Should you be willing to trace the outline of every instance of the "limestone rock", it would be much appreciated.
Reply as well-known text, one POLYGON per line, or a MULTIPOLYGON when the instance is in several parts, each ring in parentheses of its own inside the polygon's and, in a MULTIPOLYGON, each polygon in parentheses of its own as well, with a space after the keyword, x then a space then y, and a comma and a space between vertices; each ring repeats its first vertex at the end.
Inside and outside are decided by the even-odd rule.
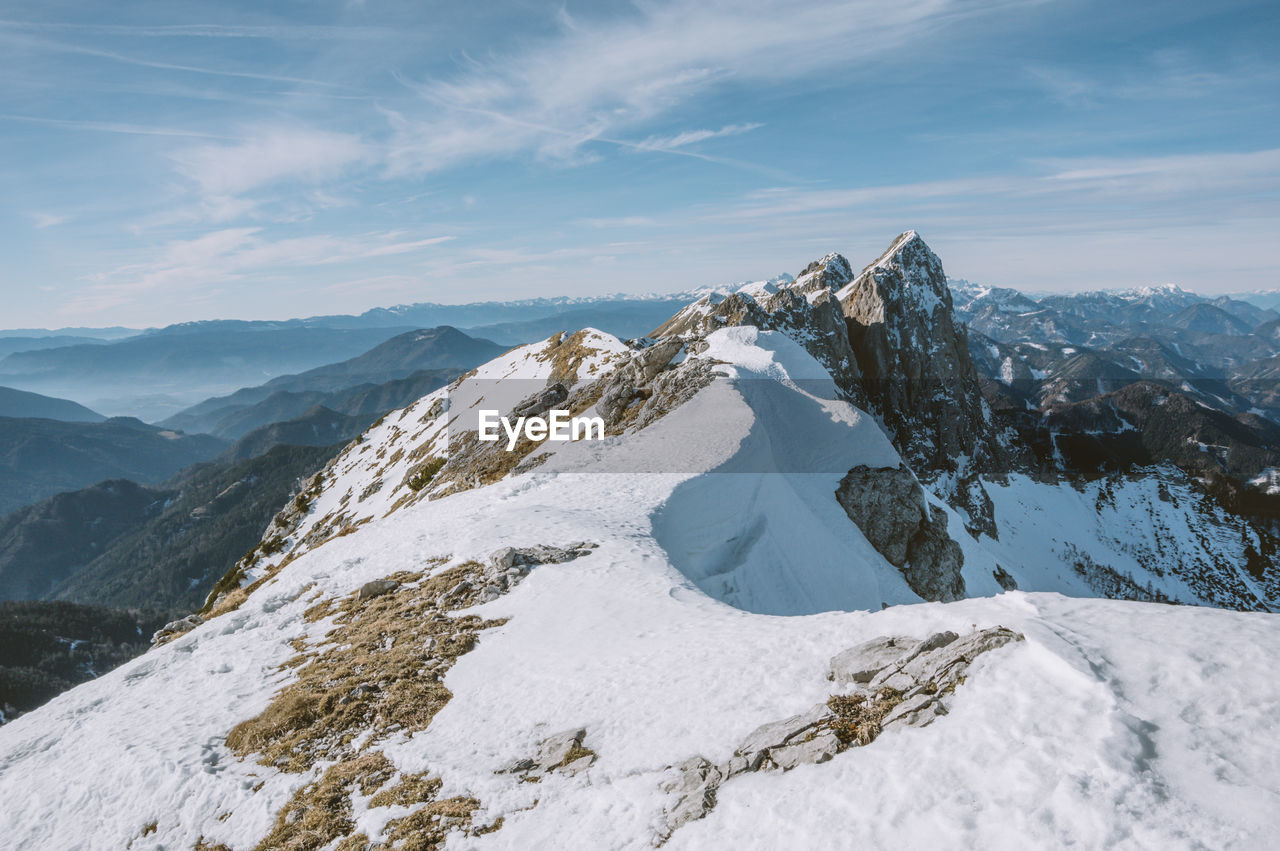
POLYGON ((905 660, 915 653, 922 643, 917 640, 904 636, 881 636, 841 652, 832 658, 829 664, 828 679, 839 685, 851 683, 860 684, 869 683, 882 669, 905 660))
POLYGON ((952 601, 964 597, 965 588, 961 571, 964 562, 962 549, 948 534, 946 512, 927 504, 923 490, 910 471, 904 468, 873 468, 860 465, 850 470, 841 481, 835 493, 836 499, 874 547, 892 564, 900 569, 911 588, 924 599, 934 601, 952 601))
POLYGON ((199 614, 191 614, 179 619, 168 623, 154 633, 151 642, 154 647, 172 640, 204 623, 204 619, 199 614))
POLYGON ((684 824, 702 817, 715 806, 717 789, 724 777, 719 769, 704 758, 694 757, 675 767, 677 773, 675 777, 664 784, 663 789, 674 797, 675 801, 666 811, 666 836, 684 824))
POLYGON ((539 743, 537 753, 534 759, 535 766, 544 771, 548 771, 562 764, 574 749, 580 746, 587 730, 579 728, 561 732, 545 739, 539 743))
POLYGON ((907 563, 909 544, 925 520, 928 507, 922 489, 910 471, 904 468, 873 468, 860 465, 851 469, 841 481, 836 492, 837 500, 873 546, 894 566, 901 568, 907 563))
POLYGON ((737 749, 739 755, 748 755, 780 745, 814 727, 830 714, 830 710, 824 703, 816 705, 807 712, 778 721, 767 723, 759 727, 746 737, 737 749))
POLYGON ((378 579, 365 583, 358 591, 357 598, 362 601, 371 599, 388 593, 398 588, 400 583, 396 581, 387 579, 378 579))
POLYGON ((886 728, 892 725, 901 724, 908 726, 926 726, 939 716, 946 714, 947 710, 937 694, 922 692, 897 705, 881 722, 881 726, 886 728))
POLYGON ((666 339, 660 341, 636 354, 633 361, 641 381, 646 383, 652 381, 662 370, 666 368, 683 347, 683 343, 677 339, 666 339))
POLYGON ((835 733, 828 730, 816 735, 810 739, 803 740, 770 750, 769 757, 776 766, 784 770, 789 770, 799 765, 809 763, 823 763, 833 758, 839 750, 839 741, 835 733))
POLYGON ((509 415, 513 419, 519 417, 541 417, 568 398, 568 390, 562 382, 554 382, 541 391, 532 395, 512 408, 509 415))

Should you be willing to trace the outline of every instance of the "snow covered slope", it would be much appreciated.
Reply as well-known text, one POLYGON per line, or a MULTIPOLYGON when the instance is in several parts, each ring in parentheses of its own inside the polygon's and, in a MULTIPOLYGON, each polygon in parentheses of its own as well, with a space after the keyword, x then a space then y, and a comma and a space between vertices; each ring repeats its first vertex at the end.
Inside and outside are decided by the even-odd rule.
POLYGON ((1079 487, 1016 475, 986 481, 1000 535, 970 535, 961 514, 914 480, 878 421, 857 406, 809 317, 823 318, 771 287, 743 298, 745 321, 634 347, 593 330, 516 349, 373 427, 300 491, 211 600, 202 622, 131 663, 0 728, 0 848, 386 848, 415 836, 419 847, 495 848, 1060 847, 1265 847, 1280 824, 1280 745, 1272 716, 1280 685, 1269 673, 1280 647, 1275 615, 1102 599, 1106 594, 1265 609, 1271 592, 1244 566, 1251 530, 1200 500, 1172 473, 1079 487), (545 402, 607 421, 605 440, 519 446, 511 454, 476 440, 468 419, 483 403, 506 411, 545 402), (923 603, 911 571, 923 564, 957 570, 966 600, 923 603), (866 485, 860 501, 835 499, 854 470, 866 485), (767 303, 791 318, 766 323, 767 303), (909 534, 906 562, 894 542, 909 534))

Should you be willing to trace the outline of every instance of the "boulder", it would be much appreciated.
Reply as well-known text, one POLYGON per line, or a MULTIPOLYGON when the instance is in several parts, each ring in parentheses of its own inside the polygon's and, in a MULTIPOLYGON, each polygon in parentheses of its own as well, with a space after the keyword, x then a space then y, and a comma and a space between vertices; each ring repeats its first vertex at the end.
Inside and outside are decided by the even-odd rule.
POLYGON ((721 770, 699 755, 674 767, 677 773, 675 777, 663 784, 663 790, 675 797, 675 803, 666 810, 666 836, 685 823, 702 818, 716 804, 716 791, 723 778, 721 770))
POLYGON ((204 623, 204 619, 199 614, 190 614, 181 619, 170 622, 154 633, 152 639, 152 645, 160 645, 172 640, 204 623))
POLYGON ((638 352, 633 359, 633 363, 640 379, 644 384, 653 380, 659 372, 666 368, 683 347, 683 343, 678 339, 665 339, 657 342, 651 346, 638 352))
POLYGON ((532 395, 516 405, 511 410, 509 415, 512 420, 518 417, 539 417, 544 415, 550 410, 564 401, 568 398, 568 390, 564 384, 559 382, 554 382, 542 390, 532 395))
POLYGON ((925 600, 950 602, 963 597, 965 588, 961 571, 964 562, 962 548, 949 536, 946 511, 927 504, 922 488, 911 472, 903 467, 871 468, 863 464, 853 468, 843 477, 835 493, 836 499, 874 548, 901 571, 909 586, 925 600))
POLYGON ((546 738, 539 743, 537 753, 534 759, 535 766, 543 771, 548 771, 562 764, 572 751, 581 745, 587 731, 583 728, 578 728, 565 731, 546 738))
POLYGON ((860 465, 851 469, 840 482, 836 492, 836 499, 872 545, 889 562, 900 569, 907 565, 909 542, 918 532, 926 518, 927 506, 922 489, 911 472, 904 468, 876 468, 860 465))
POLYGON ((385 579, 378 579, 365 583, 358 591, 357 598, 362 601, 372 599, 376 597, 384 595, 398 588, 401 584, 395 580, 385 579))
POLYGON ((841 652, 832 658, 829 664, 828 679, 840 685, 852 683, 859 684, 869 683, 882 669, 903 661, 916 653, 921 644, 919 640, 904 636, 880 636, 841 652))

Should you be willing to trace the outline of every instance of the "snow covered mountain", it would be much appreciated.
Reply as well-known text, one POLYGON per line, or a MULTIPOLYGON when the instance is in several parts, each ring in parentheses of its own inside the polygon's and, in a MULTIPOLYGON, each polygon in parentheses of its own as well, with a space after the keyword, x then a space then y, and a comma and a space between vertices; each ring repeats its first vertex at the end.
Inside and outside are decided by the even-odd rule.
POLYGON ((376 424, 305 484, 196 616, 166 628, 152 652, 0 728, 0 841, 26 848, 498 848, 1055 847, 1262 847, 1276 831, 1280 751, 1271 716, 1280 688, 1268 671, 1279 649, 1280 568, 1275 538, 1217 504, 1174 466, 1080 480, 1045 473, 1016 433, 994 423, 937 256, 911 231, 859 274, 838 254, 811 263, 799 276, 705 294, 642 340, 625 342, 591 328, 514 349, 376 424), (482 441, 477 412, 489 408, 531 417, 556 409, 603 421, 603 439, 482 441))

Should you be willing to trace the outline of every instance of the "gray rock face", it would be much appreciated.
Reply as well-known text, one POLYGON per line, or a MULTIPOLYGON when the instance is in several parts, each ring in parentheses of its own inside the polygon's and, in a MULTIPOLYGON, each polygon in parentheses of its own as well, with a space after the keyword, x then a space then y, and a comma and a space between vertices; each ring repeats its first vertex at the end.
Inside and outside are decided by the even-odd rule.
POLYGON ((854 272, 848 260, 838 253, 831 253, 805 267, 789 287, 800 293, 805 294, 827 290, 838 291, 853 280, 854 272))
POLYGON ((604 420, 607 433, 614 433, 624 425, 642 429, 686 401, 711 382, 713 365, 705 359, 688 358, 678 365, 671 365, 670 361, 687 343, 691 349, 698 340, 663 340, 634 356, 631 361, 617 368, 605 380, 595 407, 604 420))
POLYGON ((204 619, 199 614, 191 614, 167 624, 153 634, 151 641, 153 646, 158 646, 172 640, 204 623, 204 619))
POLYGON ((657 337, 699 338, 723 327, 744 325, 783 332, 797 341, 826 368, 845 397, 861 407, 865 402, 857 360, 849 342, 845 319, 831 285, 842 278, 837 268, 848 263, 838 255, 830 255, 809 268, 814 270, 792 285, 780 287, 776 292, 754 296, 735 292, 727 296, 709 295, 685 309, 650 334, 657 337))
MULTIPOLYGON (((918 683, 932 682, 944 685, 953 683, 979 655, 1013 642, 1022 640, 1022 636, 1006 628, 996 627, 975 632, 962 638, 955 638, 932 651, 918 654, 904 663, 900 671, 918 683)), ((954 636, 954 633, 944 633, 939 636, 954 636)))
POLYGON ((945 705, 932 694, 920 692, 915 695, 902 701, 881 722, 882 728, 901 723, 907 726, 926 726, 939 716, 946 714, 945 705))
POLYGON ((839 750, 839 740, 834 732, 826 730, 810 738, 770 750, 769 757, 776 766, 783 770, 789 770, 802 764, 811 763, 816 764, 828 761, 834 757, 839 750))
POLYGON ((635 355, 633 362, 641 382, 648 382, 653 380, 662 370, 666 368, 683 347, 683 343, 676 339, 668 339, 659 341, 635 355))
POLYGON ((904 636, 881 636, 839 653, 830 662, 828 678, 838 685, 869 683, 879 671, 914 654, 921 645, 919 640, 904 636))
POLYGON ((948 712, 945 699, 954 692, 971 663, 978 655, 1024 638, 1006 627, 993 627, 961 637, 949 631, 935 633, 922 640, 908 636, 879 636, 838 653, 829 662, 828 679, 855 690, 850 694, 839 694, 803 713, 760 726, 745 737, 732 758, 719 766, 698 755, 669 768, 674 774, 661 787, 672 797, 657 838, 660 845, 682 824, 701 818, 715 806, 718 786, 739 774, 771 768, 786 771, 804 764, 821 764, 848 748, 869 744, 886 728, 901 726, 925 727, 948 712))
POLYGON ((675 767, 676 776, 663 785, 663 790, 673 796, 674 802, 666 812, 666 828, 662 838, 669 837, 672 832, 685 823, 701 818, 716 805, 716 791, 724 776, 720 769, 702 757, 694 757, 675 767))
POLYGON ((510 412, 510 417, 533 417, 542 416, 568 398, 568 390, 562 382, 553 382, 544 389, 524 400, 512 408, 510 412))
POLYGON ((836 492, 837 500, 873 546, 894 566, 901 568, 907 564, 909 544, 926 519, 928 507, 922 489, 910 471, 904 468, 872 468, 861 465, 851 469, 841 481, 836 492))
POLYGON ((782 745, 811 729, 831 713, 826 704, 817 704, 809 711, 789 718, 763 725, 747 736, 737 750, 738 755, 749 755, 766 751, 774 747, 782 745))
POLYGON ((970 529, 996 536, 993 508, 977 477, 980 473, 1005 473, 1010 467, 1009 452, 992 425, 969 350, 966 328, 954 320, 951 296, 941 262, 913 230, 900 235, 887 251, 838 292, 870 405, 881 416, 895 444, 911 468, 926 482, 935 483, 944 499, 970 514, 970 529))
POLYGON ((396 581, 387 579, 380 579, 378 580, 373 580, 362 585, 357 594, 357 598, 363 601, 387 594, 399 587, 400 583, 396 581))
POLYGON ((575 542, 564 548, 541 545, 521 548, 505 547, 494 552, 489 558, 492 570, 500 573, 515 568, 527 567, 542 564, 563 563, 590 554, 598 545, 593 543, 575 542))
POLYGON ((993 577, 1000 587, 1005 591, 1017 590, 1018 586, 1016 581, 1013 576, 998 564, 993 571, 993 577))
POLYGON ((952 601, 964 597, 965 587, 961 573, 963 553, 959 545, 948 536, 945 512, 928 507, 922 488, 909 471, 903 468, 872 468, 861 465, 852 469, 841 481, 835 493, 838 502, 875 548, 892 564, 900 569, 911 588, 924 599, 934 601, 952 601))
POLYGON ((904 577, 913 590, 926 600, 947 602, 962 599, 965 593, 965 586, 961 571, 964 562, 962 547, 947 534, 947 519, 944 510, 931 506, 929 521, 923 524, 909 544, 907 566, 902 570, 904 577))
POLYGON ((595 753, 583 747, 583 741, 586 735, 586 728, 575 728, 552 735, 539 742, 536 753, 533 757, 518 758, 496 772, 518 774, 528 780, 535 780, 550 772, 572 776, 583 772, 593 764, 596 758, 595 753))

